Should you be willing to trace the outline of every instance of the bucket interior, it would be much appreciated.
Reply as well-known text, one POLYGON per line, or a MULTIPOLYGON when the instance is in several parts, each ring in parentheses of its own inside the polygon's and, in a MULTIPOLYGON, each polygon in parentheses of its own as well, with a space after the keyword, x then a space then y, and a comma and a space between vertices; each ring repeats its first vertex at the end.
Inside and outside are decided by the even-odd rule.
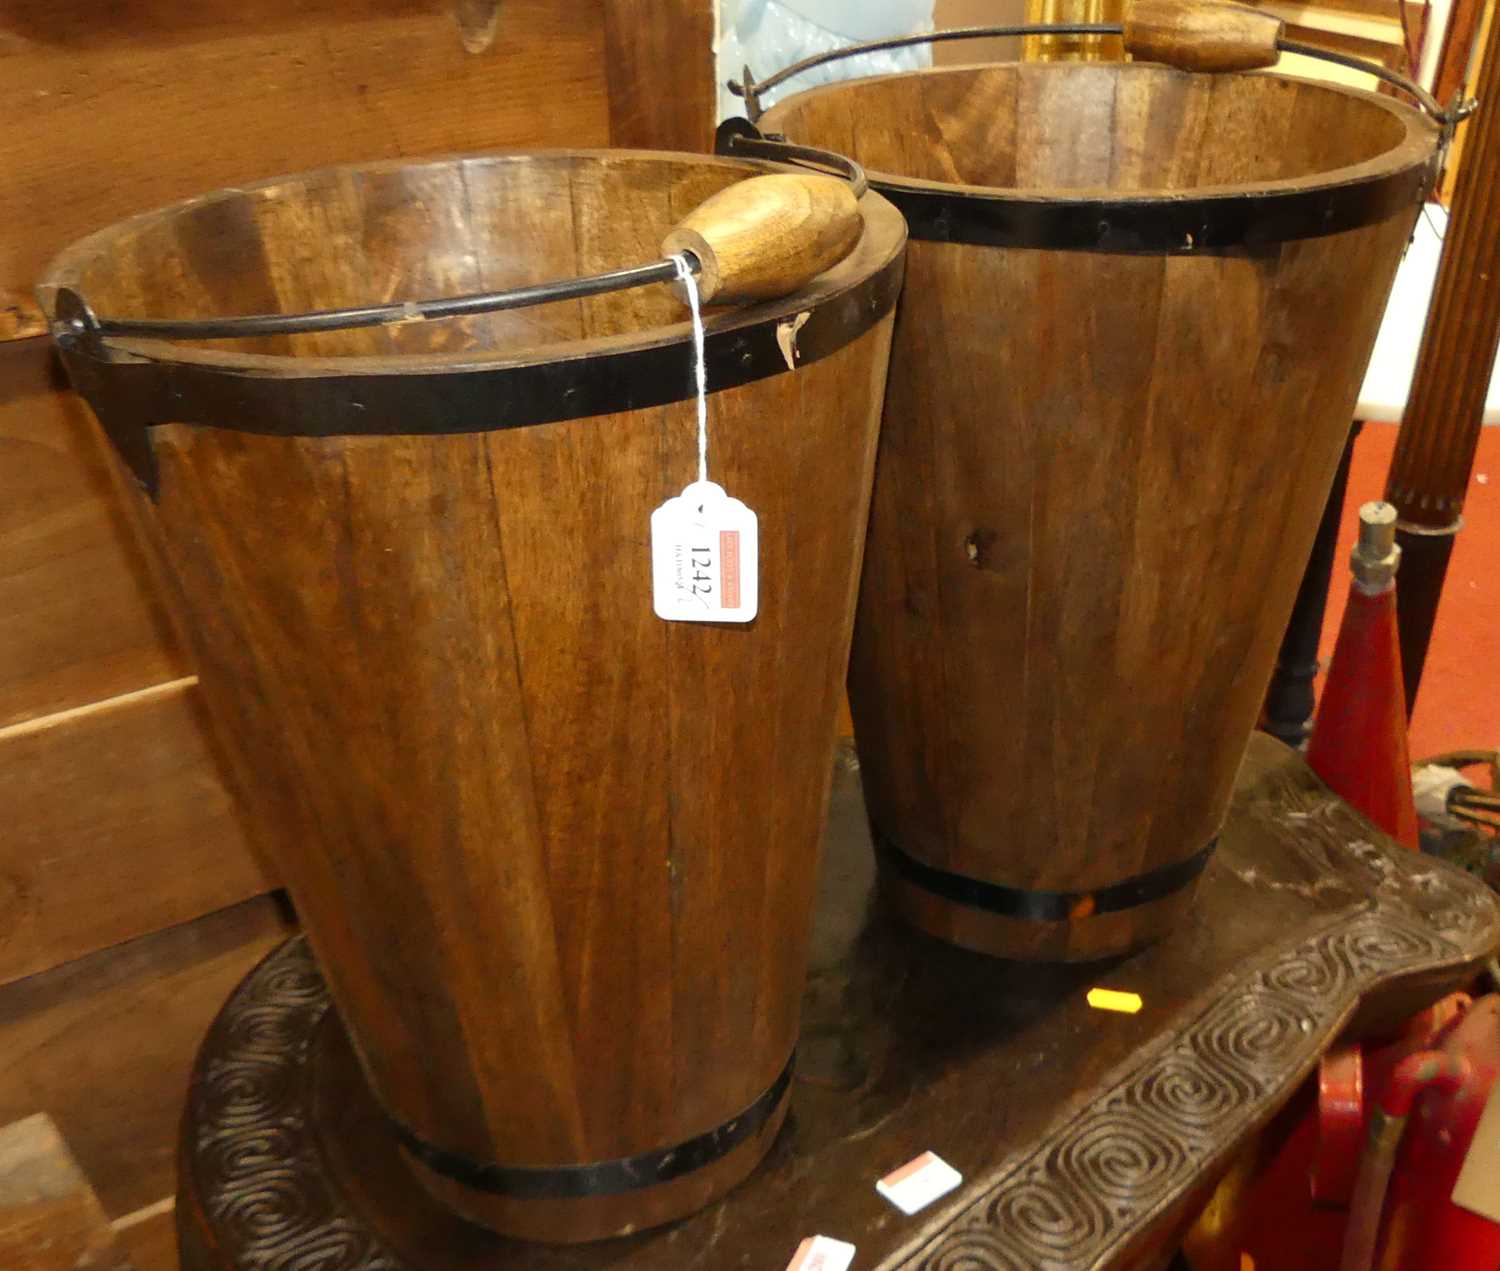
MULTIPOLYGON (((99 315, 124 318, 204 318, 263 313, 288 313, 455 296, 567 279, 659 261, 666 232, 702 200, 754 172, 742 163, 622 152, 510 155, 326 169, 192 200, 103 230, 69 250, 54 264, 48 283, 75 287, 99 315)), ((622 336, 685 322, 686 308, 667 285, 651 286, 487 315, 302 335, 196 342, 179 346, 305 357, 509 353, 562 342, 622 336)))
POLYGON ((1164 193, 1298 181, 1318 184, 1403 146, 1410 130, 1409 115, 1381 98, 1281 76, 1254 74, 1194 75, 1148 64, 1024 63, 939 69, 826 86, 780 101, 762 124, 798 142, 849 152, 873 172, 928 181, 1045 195, 1063 191, 1164 193))

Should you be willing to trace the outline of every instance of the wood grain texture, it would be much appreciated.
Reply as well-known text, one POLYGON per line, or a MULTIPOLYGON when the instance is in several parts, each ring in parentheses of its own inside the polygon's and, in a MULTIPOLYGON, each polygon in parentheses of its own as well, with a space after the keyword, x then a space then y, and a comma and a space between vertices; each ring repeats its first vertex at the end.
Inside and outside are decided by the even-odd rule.
POLYGON ((858 204, 847 182, 831 177, 787 173, 769 175, 741 182, 708 199, 672 228, 662 243, 662 255, 692 252, 702 268, 697 281, 703 300, 731 303, 777 298, 799 290, 844 258, 862 236, 863 226, 858 204))
POLYGON ((603 0, 604 64, 608 82, 609 140, 612 146, 672 149, 695 153, 711 151, 717 118, 715 5, 712 0, 603 0))
POLYGON ((9 825, 0 842, 0 984, 261 894, 275 885, 250 849, 205 743, 194 679, 185 679, 0 732, 0 806, 8 810, 9 825))
POLYGON ((10 1271, 134 1271, 130 1259, 121 1248, 97 1198, 49 1116, 40 1112, 0 1128, 0 1263, 10 1271))
POLYGON ((0 1052, 6 1059, 0 1074, 0 1118, 11 1120, 42 1109, 50 1112, 110 1218, 119 1218, 172 1194, 175 1183, 174 1141, 194 1050, 229 989, 291 929, 272 899, 261 898, 0 988, 0 1052))
POLYGON ((789 139, 856 152, 874 177, 920 189, 923 181, 1035 196, 1070 190, 1137 195, 1289 182, 1317 187, 1328 170, 1375 160, 1407 140, 1400 121, 1347 91, 1272 75, 1192 75, 1149 66, 1003 64, 983 67, 946 67, 817 89, 782 100, 765 116, 794 129, 789 139))
POLYGON ((1475 93, 1480 106, 1467 124, 1464 148, 1425 328, 1386 487, 1386 499, 1395 504, 1404 524, 1431 530, 1451 530, 1460 518, 1482 426, 1487 389, 1500 343, 1500 101, 1500 22, 1491 22, 1475 93))
POLYGON ((1274 65, 1280 57, 1276 44, 1282 30, 1282 20, 1249 6, 1210 0, 1131 0, 1125 7, 1123 45, 1133 60, 1157 62, 1190 71, 1217 72, 1255 69, 1274 65))
POLYGON ((1475 39, 1479 35, 1486 8, 1484 0, 1456 0, 1451 6, 1443 34, 1443 41, 1432 88, 1434 95, 1439 102, 1446 106, 1471 78, 1475 39))
MULTIPOLYGON (((29 293, 50 256, 87 231, 120 217, 205 190, 323 163, 525 144, 605 144, 609 138, 602 5, 596 0, 505 0, 483 51, 468 52, 451 0, 252 0, 229 11, 206 5, 187 13, 169 0, 138 0, 105 9, 86 1, 12 0, 0 14, 0 70, 12 107, 0 146, 0 303, 17 311, 11 326, 21 335, 44 330, 29 293)), ((674 80, 669 70, 657 86, 670 99, 674 80)))
POLYGON ((106 456, 86 408, 68 393, 49 340, 40 337, 0 343, 0 727, 77 707, 187 674, 151 592, 145 563, 113 499, 106 456))
MULTIPOLYGON (((893 879, 893 894, 919 925, 947 939, 1008 956, 1074 960, 1120 951, 1162 930, 1183 911, 1171 898, 1095 918, 1092 892, 1193 856, 1216 835, 1326 496, 1391 282, 1416 208, 1365 228, 1246 251, 1157 255, 913 241, 895 339, 849 689, 873 822, 891 843, 930 867, 1011 888, 1080 896, 1071 920, 1022 921, 955 904, 893 879)), ((1406 131, 1364 98, 1269 76, 1189 76, 1148 67, 1053 63, 935 71, 813 91, 777 104, 765 124, 794 140, 852 152, 879 181, 1081 197, 1319 181, 1339 165, 1371 162, 1406 131)))
MULTIPOLYGON (((760 615, 750 627, 661 622, 651 611, 650 512, 694 476, 694 402, 463 435, 271 436, 173 422, 152 430, 162 478, 154 522, 191 627, 202 682, 237 780, 310 930, 385 1106, 423 1140, 474 1161, 540 1167, 601 1161, 671 1146, 733 1119, 772 1085, 792 1050, 839 689, 847 652, 892 317, 887 313, 830 355, 711 395, 711 475, 760 516, 760 615)), ((108 313, 211 312, 226 304, 299 310, 368 299, 370 279, 422 277, 450 292, 508 285, 526 270, 558 278, 654 259, 663 234, 704 197, 762 168, 652 153, 555 154, 527 158, 335 170, 181 208, 93 239, 68 259, 108 313)), ((363 354, 394 373, 419 365, 402 352, 462 353, 468 365, 585 361, 608 348, 664 342, 680 349, 684 393, 692 378, 683 307, 661 286, 551 307, 558 312, 296 337, 282 346, 307 357, 242 363, 281 376, 330 373, 363 354)), ((567 1203, 504 1199, 425 1180, 474 1217, 519 1233, 576 1240, 663 1220, 700 1205, 755 1164, 775 1126, 731 1162, 652 1189, 567 1203)), ((893 208, 870 197, 861 242, 842 263, 778 306, 728 311, 710 325, 732 331, 846 303, 859 283, 898 264, 905 231, 893 208)))
POLYGON ((275 1256, 284 1271, 604 1271, 713 1271, 784 1266, 804 1233, 819 1231, 857 1242, 861 1269, 1160 1268, 1221 1172, 1298 1090, 1337 1035, 1370 1036, 1468 982, 1500 939, 1500 909, 1481 881, 1402 849, 1322 787, 1302 760, 1261 734, 1248 750, 1220 851, 1204 880, 1200 912, 1157 946, 1109 969, 1017 966, 941 945, 901 925, 877 899, 869 833, 852 764, 835 783, 792 1116, 762 1168, 716 1205, 670 1228, 590 1247, 559 1248, 499 1240, 461 1223, 418 1195, 389 1141, 304 945, 294 942, 237 992, 205 1042, 184 1121, 181 1220, 186 1271, 248 1271, 275 1256), (927 1146, 961 1171, 963 1185, 911 1219, 896 1213, 870 1183, 927 1146), (1087 1006, 1086 989, 1098 983, 1139 992, 1146 1005, 1137 1015, 1103 1014, 1087 1006), (254 1109, 226 1097, 247 1068, 264 1076, 254 1109), (276 1134, 286 1122, 309 1127, 305 1135, 276 1134))

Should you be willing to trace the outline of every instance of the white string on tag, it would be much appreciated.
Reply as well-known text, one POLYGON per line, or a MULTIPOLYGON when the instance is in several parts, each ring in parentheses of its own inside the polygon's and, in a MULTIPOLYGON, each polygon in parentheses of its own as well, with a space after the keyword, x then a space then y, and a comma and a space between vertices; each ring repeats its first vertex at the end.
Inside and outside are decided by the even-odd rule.
POLYGON ((698 476, 675 497, 670 498, 651 514, 653 610, 667 621, 752 623, 758 612, 758 519, 754 511, 708 479, 707 398, 705 336, 697 281, 685 253, 670 256, 685 290, 692 317, 698 433, 698 476))
POLYGON ((698 482, 708 481, 707 451, 707 404, 705 334, 701 313, 698 285, 686 254, 680 253, 669 257, 677 269, 677 277, 683 283, 691 313, 694 346, 698 433, 698 482))

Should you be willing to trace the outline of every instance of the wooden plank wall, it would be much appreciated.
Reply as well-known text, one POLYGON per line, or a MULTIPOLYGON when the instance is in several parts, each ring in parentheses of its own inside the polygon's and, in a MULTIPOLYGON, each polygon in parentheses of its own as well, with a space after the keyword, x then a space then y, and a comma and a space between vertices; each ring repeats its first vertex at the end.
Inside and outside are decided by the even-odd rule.
POLYGON ((605 37, 610 113, 610 143, 617 147, 676 149, 700 153, 712 150, 717 106, 713 52, 716 37, 714 5, 700 0, 614 0, 606 5, 605 37))
POLYGON ((0 983, 255 895, 274 883, 247 849, 196 720, 195 690, 116 499, 95 425, 63 385, 30 292, 54 252, 102 223, 207 189, 329 162, 542 144, 604 145, 611 135, 602 0, 504 0, 489 38, 464 40, 456 12, 441 0, 250 0, 232 7, 143 0, 122 5, 17 0, 0 10, 0 74, 11 104, 0 144, 0 429, 0 809, 10 828, 0 842, 0 983))
POLYGON ((479 54, 466 51, 455 10, 446 0, 236 0, 236 4, 146 0, 104 5, 87 0, 9 0, 0 12, 0 75, 7 88, 7 125, 0 135, 0 275, 19 335, 41 330, 29 285, 59 247, 124 215, 218 187, 334 162, 547 144, 602 145, 609 141, 609 108, 604 73, 603 0, 502 0, 492 41, 479 54))
POLYGON ((292 928, 289 912, 265 893, 275 881, 252 852, 205 740, 192 670, 178 650, 117 496, 109 458, 88 411, 66 390, 30 292, 47 259, 73 239, 115 219, 213 188, 327 163, 530 146, 709 146, 712 126, 712 0, 564 0, 251 0, 185 5, 175 0, 10 0, 0 7, 0 80, 7 88, 6 127, 0 131, 0 538, 0 1000, 0 1123, 41 1111, 52 1113, 139 1271, 175 1266, 171 1203, 176 1126, 196 1043, 233 985, 292 928))
MULTIPOLYGON (((285 938, 291 925, 271 898, 262 897, 63 965, 0 989, 0 1052, 6 1059, 0 1078, 0 1124, 43 1110, 51 1114, 126 1247, 172 1250, 170 1198, 174 1192, 176 1134, 197 1045, 228 994, 256 962, 285 938)), ((137 1271, 166 1271, 176 1264, 159 1256, 136 1257, 137 1271)))

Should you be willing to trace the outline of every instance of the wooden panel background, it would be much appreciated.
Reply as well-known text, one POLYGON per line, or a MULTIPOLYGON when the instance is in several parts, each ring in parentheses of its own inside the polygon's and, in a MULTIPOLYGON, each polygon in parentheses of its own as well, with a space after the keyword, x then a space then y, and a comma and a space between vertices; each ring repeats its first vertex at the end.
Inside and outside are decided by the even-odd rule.
POLYGON ((88 0, 13 0, 0 9, 0 80, 9 89, 7 125, 0 137, 0 455, 0 810, 12 827, 0 850, 0 983, 255 895, 272 884, 248 851, 196 721, 191 668, 178 651, 113 486, 109 458, 88 411, 67 391, 30 292, 37 274, 59 248, 111 220, 220 186, 331 162, 542 145, 608 146, 614 104, 619 142, 688 145, 695 137, 689 101, 712 91, 711 6, 706 0, 675 0, 671 13, 649 13, 633 0, 248 0, 240 5, 183 6, 172 0, 129 0, 105 7, 88 0), (631 54, 606 75, 606 42, 631 54))
POLYGON ((186 675, 185 663, 168 642, 168 629, 149 592, 145 567, 114 497, 105 453, 87 410, 68 392, 47 337, 0 342, 0 729, 186 675))
POLYGON ((286 917, 270 898, 260 898, 0 988, 0 1054, 6 1058, 0 1078, 0 1124, 46 1109, 52 1116, 111 1219, 119 1219, 159 1202, 174 1191, 176 1130, 196 1046, 230 991, 254 964, 290 932, 286 917))
POLYGON ((715 78, 715 6, 711 0, 606 0, 605 26, 611 143, 615 146, 707 151, 712 149, 717 105, 715 78))
POLYGON ((195 679, 178 680, 0 732, 0 806, 20 811, 0 840, 0 984, 100 949, 184 921, 270 889, 273 883, 246 844, 233 807, 205 745, 197 714, 195 679))
POLYGON ((41 330, 29 287, 53 253, 80 235, 128 214, 229 184, 333 162, 543 144, 582 146, 609 144, 609 110, 604 71, 604 0, 502 0, 490 45, 478 54, 466 51, 455 12, 445 0, 244 0, 234 5, 185 5, 176 0, 132 0, 106 5, 83 0, 9 0, 0 12, 0 78, 7 90, 7 124, 0 138, 0 306, 18 335, 41 330))
POLYGON ((0 884, 0 1121, 51 1111, 140 1271, 165 1271, 175 1264, 171 1204, 176 1123, 196 1042, 234 984, 290 927, 271 898, 247 899, 271 885, 244 840, 196 719, 198 695, 122 513, 97 428, 57 371, 30 289, 42 267, 66 243, 120 217, 224 185, 333 162, 534 146, 685 146, 708 129, 686 102, 712 88, 711 0, 674 0, 670 12, 627 0, 259 0, 191 6, 172 0, 12 0, 0 5, 0 80, 8 91, 0 140, 0 574, 0 884), (605 43, 631 51, 607 74, 605 43))

